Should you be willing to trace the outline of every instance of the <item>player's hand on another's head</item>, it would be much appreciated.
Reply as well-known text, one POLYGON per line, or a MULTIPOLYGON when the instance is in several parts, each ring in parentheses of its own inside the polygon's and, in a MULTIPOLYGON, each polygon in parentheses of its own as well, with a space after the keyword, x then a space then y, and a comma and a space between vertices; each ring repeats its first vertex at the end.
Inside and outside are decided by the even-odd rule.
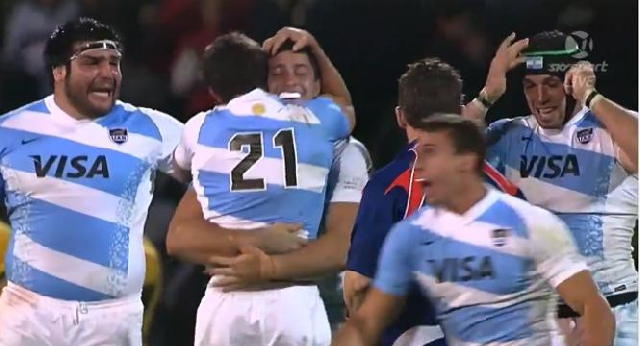
POLYGON ((288 253, 297 249, 307 244, 307 240, 299 235, 302 229, 302 224, 276 223, 262 229, 258 230, 258 242, 257 246, 261 249, 270 254, 288 253))
POLYGON ((278 31, 275 35, 268 39, 263 44, 263 50, 272 55, 274 55, 286 40, 290 40, 294 42, 293 51, 297 51, 306 47, 310 47, 312 50, 317 48, 317 42, 311 34, 305 30, 293 27, 284 27, 278 31))
POLYGON ((580 61, 572 66, 565 75, 564 84, 565 92, 570 95, 575 99, 584 104, 588 95, 595 89, 596 79, 593 65, 586 61, 580 61))
POLYGON ((512 33, 502 42, 496 52, 494 57, 491 62, 484 89, 486 96, 489 101, 494 102, 504 94, 507 88, 506 75, 512 69, 525 61, 525 57, 521 53, 528 45, 528 39, 521 39, 514 42, 516 33, 512 33))

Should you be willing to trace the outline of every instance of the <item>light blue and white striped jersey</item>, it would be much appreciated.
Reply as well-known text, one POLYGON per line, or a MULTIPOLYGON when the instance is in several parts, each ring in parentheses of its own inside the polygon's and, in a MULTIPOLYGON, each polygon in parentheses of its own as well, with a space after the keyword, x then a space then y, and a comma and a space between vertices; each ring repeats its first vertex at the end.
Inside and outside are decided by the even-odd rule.
POLYGON ((8 281, 39 294, 64 300, 95 301, 141 293, 145 271, 145 261, 143 243, 143 229, 152 195, 152 183, 156 169, 168 172, 172 169, 172 154, 180 139, 182 124, 165 114, 118 101, 108 114, 95 120, 76 120, 64 113, 55 103, 52 95, 0 117, 0 196, 7 205, 12 232, 5 260, 8 281))
POLYGON ((310 239, 315 239, 322 214, 329 170, 332 165, 334 141, 348 136, 349 128, 346 118, 335 103, 326 98, 318 98, 306 101, 299 105, 285 102, 259 89, 232 100, 228 104, 197 115, 186 124, 182 140, 175 153, 176 162, 182 169, 191 171, 195 191, 202 206, 205 219, 229 228, 251 229, 262 227, 274 222, 302 223, 305 235, 310 239))
POLYGON ((565 225, 553 214, 520 199, 495 190, 488 190, 486 196, 463 215, 432 207, 423 207, 406 220, 396 224, 385 240, 374 285, 385 293, 393 295, 406 295, 412 281, 416 280, 433 304, 449 345, 471 345, 548 346, 554 329, 555 297, 552 289, 577 272, 587 270, 587 266, 578 252, 565 225))
POLYGON ((638 181, 637 174, 632 175, 626 172, 618 161, 618 148, 605 128, 587 108, 584 108, 559 130, 544 129, 538 126, 534 116, 529 116, 499 121, 488 127, 488 160, 506 175, 508 179, 521 189, 529 202, 553 212, 567 224, 581 253, 585 256, 594 280, 604 295, 637 291, 637 275, 632 256, 632 239, 638 211, 638 181))
POLYGON ((331 203, 341 202, 352 203, 359 203, 362 197, 362 192, 368 180, 372 162, 368 151, 363 144, 353 137, 349 137, 348 139, 340 140, 335 143, 333 155, 333 162, 329 173, 327 185, 327 195, 325 201, 325 207, 331 203))

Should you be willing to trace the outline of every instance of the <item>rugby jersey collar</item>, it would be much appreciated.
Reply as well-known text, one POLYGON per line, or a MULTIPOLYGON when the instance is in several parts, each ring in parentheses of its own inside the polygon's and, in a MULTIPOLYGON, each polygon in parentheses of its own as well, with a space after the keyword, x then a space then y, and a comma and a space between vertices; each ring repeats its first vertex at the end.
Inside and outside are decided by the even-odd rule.
POLYGON ((485 196, 468 210, 464 214, 460 215, 444 209, 439 210, 439 212, 450 216, 460 220, 464 223, 470 223, 475 221, 479 217, 485 213, 487 209, 497 201, 500 197, 498 192, 485 186, 485 196))
MULTIPOLYGON (((574 125, 583 120, 586 115, 590 110, 585 106, 577 113, 560 129, 545 129, 536 125, 537 131, 545 135, 550 136, 557 135, 563 132, 568 128, 573 125, 574 125)), ((532 114, 531 117, 535 124, 537 125, 537 122, 532 114)))
POLYGON ((94 121, 94 119, 83 119, 79 120, 74 118, 61 109, 56 103, 54 99, 54 95, 53 94, 46 97, 44 101, 46 106, 54 120, 62 121, 62 122, 74 124, 79 123, 88 123, 94 121))

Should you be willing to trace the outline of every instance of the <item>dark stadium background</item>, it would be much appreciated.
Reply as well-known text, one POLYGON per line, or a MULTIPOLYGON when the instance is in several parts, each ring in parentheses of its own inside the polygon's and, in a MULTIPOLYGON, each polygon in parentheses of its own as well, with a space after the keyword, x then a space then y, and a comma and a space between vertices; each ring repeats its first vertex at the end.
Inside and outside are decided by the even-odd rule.
MULTIPOLYGON (((242 30, 258 41, 264 40, 284 25, 302 26, 315 35, 344 77, 354 98, 358 119, 355 136, 368 146, 377 168, 385 164, 403 144, 404 136, 396 128, 392 110, 396 101, 396 80, 409 62, 427 55, 439 56, 459 69, 465 81, 466 102, 475 96, 483 84, 488 65, 498 43, 513 30, 522 38, 542 30, 559 29, 568 32, 585 32, 592 45, 587 59, 594 63, 607 62, 607 70, 598 74, 598 90, 626 107, 638 110, 638 1, 631 0, 314 0, 5 0, 0 2, 0 62, 0 114, 48 94, 47 72, 43 69, 40 53, 44 42, 55 25, 79 15, 87 15, 113 25, 121 32, 125 40, 126 50, 123 66, 124 81, 121 98, 136 105, 157 108, 185 121, 196 112, 211 107, 211 102, 198 79, 198 54, 216 35, 233 30, 242 30)), ((185 345, 190 343, 194 313, 206 280, 199 268, 168 257, 164 248, 164 237, 169 219, 184 188, 160 174, 146 232, 162 254, 164 279, 163 291, 155 318, 151 345, 185 345)), ((518 73, 514 71, 509 78, 509 91, 490 111, 489 120, 526 114, 526 110, 518 73)))

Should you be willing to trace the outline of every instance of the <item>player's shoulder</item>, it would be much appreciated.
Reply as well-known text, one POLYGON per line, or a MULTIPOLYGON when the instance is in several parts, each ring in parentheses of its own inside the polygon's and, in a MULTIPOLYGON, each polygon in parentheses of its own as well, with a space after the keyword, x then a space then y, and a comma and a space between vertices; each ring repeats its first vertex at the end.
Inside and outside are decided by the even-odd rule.
POLYGON ((400 232, 409 233, 413 236, 418 235, 424 232, 423 230, 428 228, 429 224, 433 224, 434 219, 437 218, 437 211, 430 206, 426 205, 420 208, 406 218, 396 223, 392 229, 399 229, 395 232, 400 232))
POLYGON ((507 207, 514 211, 526 224, 530 228, 535 228, 536 225, 544 225, 557 222, 557 217, 551 212, 541 207, 535 205, 525 200, 496 190, 494 193, 498 194, 498 199, 507 207))
POLYGON ((181 127, 182 123, 170 115, 161 111, 152 108, 136 106, 132 104, 118 100, 115 106, 121 108, 128 116, 135 117, 142 117, 147 118, 155 123, 160 124, 168 123, 175 124, 181 127))
POLYGON ((370 180, 375 182, 386 188, 403 175, 410 175, 412 164, 415 159, 416 155, 411 145, 409 145, 401 150, 392 161, 388 163, 373 173, 370 180))
POLYGON ((368 150, 361 141, 359 141, 352 136, 346 139, 341 139, 334 142, 334 160, 338 160, 342 161, 347 160, 364 160, 366 167, 367 172, 371 170, 372 164, 372 160, 368 150))
POLYGON ((228 112, 235 115, 257 115, 259 116, 268 115, 274 112, 279 112, 284 107, 284 103, 279 98, 272 94, 270 94, 260 88, 256 88, 249 92, 240 96, 231 99, 226 105, 215 107, 214 110, 217 113, 228 112))
POLYGON ((45 99, 41 99, 36 101, 35 101, 0 115, 0 129, 3 123, 9 120, 25 116, 32 115, 35 113, 44 114, 51 114, 46 104, 45 99))
POLYGON ((487 145, 490 147, 501 141, 520 136, 521 137, 530 132, 535 125, 535 118, 531 115, 501 119, 494 122, 488 125, 485 131, 487 145))
POLYGON ((118 100, 114 106, 113 113, 123 112, 127 119, 126 122, 130 128, 129 130, 154 137, 160 136, 159 140, 164 140, 166 136, 173 136, 177 133, 181 132, 185 125, 170 115, 158 110, 146 107, 141 107, 125 102, 118 100))
POLYGON ((215 110, 215 107, 214 109, 203 111, 198 113, 193 116, 188 120, 187 121, 184 126, 185 130, 185 132, 190 132, 199 131, 200 129, 203 125, 205 121, 215 110))

